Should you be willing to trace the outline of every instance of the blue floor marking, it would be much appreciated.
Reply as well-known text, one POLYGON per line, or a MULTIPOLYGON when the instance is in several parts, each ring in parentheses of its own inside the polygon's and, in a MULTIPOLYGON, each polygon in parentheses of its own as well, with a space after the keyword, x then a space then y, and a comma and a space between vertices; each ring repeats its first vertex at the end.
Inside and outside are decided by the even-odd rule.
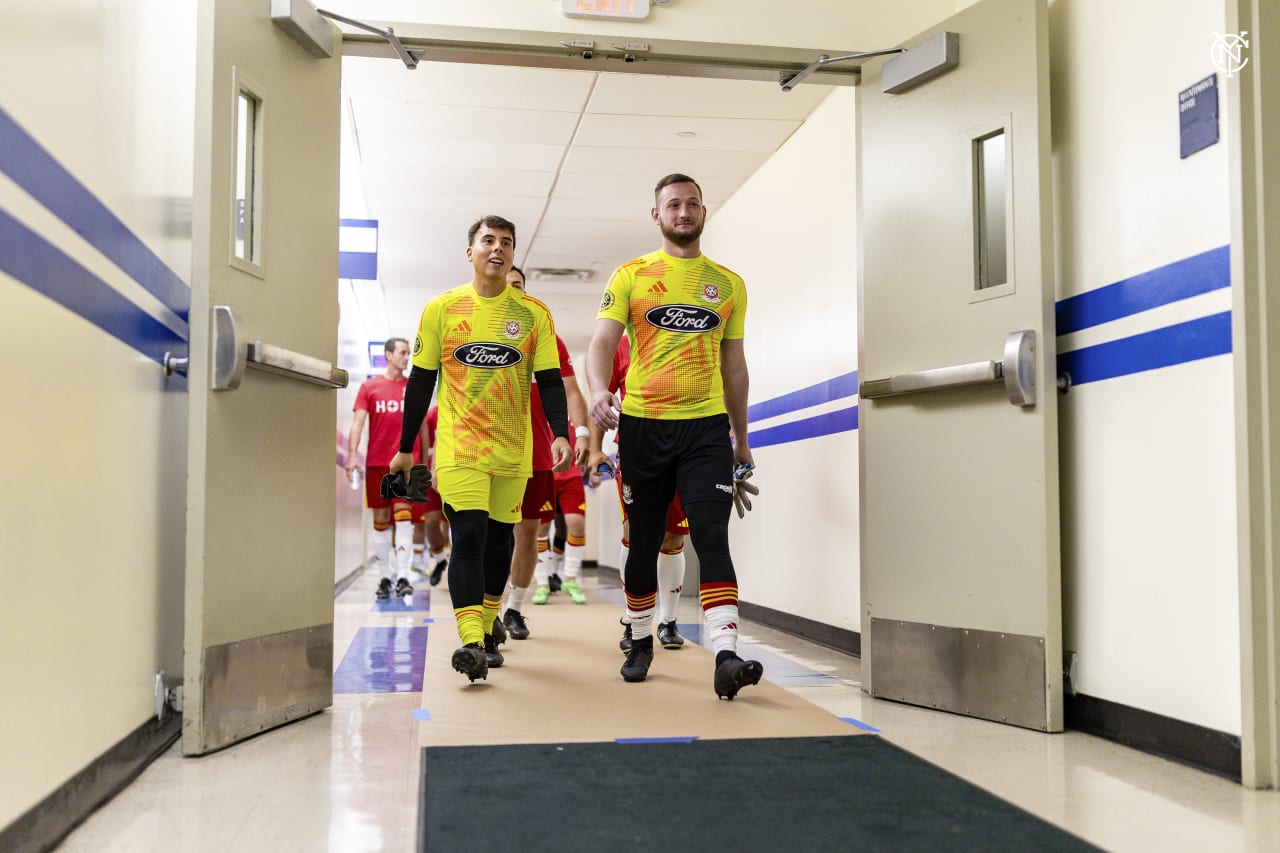
POLYGON ((689 743, 698 740, 699 736, 681 736, 679 737, 661 737, 645 738, 641 737, 633 738, 616 738, 614 743, 627 745, 636 744, 677 743, 689 743))
POLYGON ((375 600, 371 608, 372 612, 409 612, 430 610, 431 594, 430 588, 416 587, 410 601, 406 602, 403 598, 393 596, 385 600, 375 600))
POLYGON ((359 629, 334 674, 332 691, 336 694, 349 694, 421 692, 429 628, 364 627, 359 629))
POLYGON ((856 727, 862 730, 873 733, 881 733, 879 729, 863 722, 852 717, 839 717, 840 720, 856 727))
POLYGON ((427 708, 415 708, 412 713, 412 718, 416 721, 431 721, 431 716, 427 708))

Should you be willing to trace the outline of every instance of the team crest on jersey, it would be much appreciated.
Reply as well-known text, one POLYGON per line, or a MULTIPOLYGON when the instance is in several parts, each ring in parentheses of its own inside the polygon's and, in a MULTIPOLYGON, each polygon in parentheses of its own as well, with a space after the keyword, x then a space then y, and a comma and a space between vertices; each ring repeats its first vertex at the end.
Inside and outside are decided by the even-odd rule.
POLYGON ((632 502, 632 494, 631 487, 627 484, 623 484, 621 494, 623 503, 630 505, 632 502))
POLYGON ((600 309, 602 311, 606 310, 612 306, 614 300, 611 291, 606 290, 602 297, 600 309))
POLYGON ((416 356, 420 354, 423 348, 423 341, 420 333, 415 336, 415 339, 413 349, 413 356, 416 356))
POLYGON ((507 337, 513 339, 519 338, 521 333, 521 325, 519 321, 512 320, 505 323, 504 332, 507 337))
POLYGON ((720 299, 720 295, 719 286, 712 284, 707 284, 703 286, 703 297, 710 302, 718 302, 720 299))

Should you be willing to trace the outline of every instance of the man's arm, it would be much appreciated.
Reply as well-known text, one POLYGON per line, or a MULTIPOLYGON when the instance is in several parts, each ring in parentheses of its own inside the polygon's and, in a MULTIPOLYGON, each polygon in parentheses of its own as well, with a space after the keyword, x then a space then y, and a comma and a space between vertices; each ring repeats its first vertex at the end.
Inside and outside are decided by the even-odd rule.
POLYGON ((348 475, 359 466, 358 459, 358 449, 367 417, 367 411, 362 409, 355 409, 353 420, 348 437, 346 470, 348 475))
POLYGON ((415 365, 411 370, 405 393, 400 444, 400 451, 393 458, 389 466, 392 473, 399 471, 404 473, 407 478, 413 462, 412 457, 413 444, 418 436, 430 404, 435 388, 438 371, 433 369, 425 369, 415 365))
POLYGON ((724 401, 734 439, 734 463, 754 464, 748 441, 747 418, 749 376, 745 355, 743 339, 723 339, 721 345, 721 369, 724 392, 724 401))
POLYGON ((595 423, 604 431, 617 426, 620 400, 608 389, 613 357, 625 328, 621 322, 606 318, 597 319, 595 332, 588 348, 586 371, 591 395, 590 414, 595 423))
MULTIPOLYGON (((576 375, 564 377, 564 385, 567 401, 569 416, 576 428, 580 430, 588 428, 587 423, 589 418, 586 401, 579 386, 576 375)), ((589 432, 587 436, 574 436, 574 462, 579 465, 584 464, 587 460, 589 449, 589 432)))

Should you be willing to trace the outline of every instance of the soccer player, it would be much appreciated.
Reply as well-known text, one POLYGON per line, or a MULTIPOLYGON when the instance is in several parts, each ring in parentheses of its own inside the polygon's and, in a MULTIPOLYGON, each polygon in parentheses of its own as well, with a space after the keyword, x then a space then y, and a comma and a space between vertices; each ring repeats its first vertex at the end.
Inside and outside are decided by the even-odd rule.
POLYGON ((621 471, 623 502, 629 507, 631 547, 625 565, 624 589, 634 642, 620 673, 627 682, 643 682, 653 659, 652 625, 657 591, 656 564, 669 505, 678 488, 689 523, 689 533, 701 563, 700 597, 710 641, 716 654, 713 686, 718 698, 733 699, 742 687, 758 683, 764 670, 760 663, 738 657, 738 585, 728 543, 728 522, 735 489, 735 465, 753 466, 746 417, 749 377, 743 342, 747 296, 742 278, 701 254, 700 239, 706 218, 700 186, 689 176, 677 173, 658 180, 651 216, 662 236, 662 248, 618 267, 605 289, 587 359, 593 417, 602 431, 617 427, 625 463, 621 471), (611 362, 624 330, 631 342, 632 360, 626 376, 627 394, 622 402, 607 388, 611 362))
MULTIPOLYGON (((679 649, 685 642, 677 629, 678 608, 685 570, 684 538, 688 531, 688 523, 677 491, 668 508, 665 531, 657 560, 656 575, 658 584, 657 603, 658 626, 656 631, 658 642, 666 649, 679 649)), ((625 398, 625 377, 630 364, 630 344, 628 338, 622 337, 613 358, 608 389, 620 399, 625 398)), ((613 473, 617 487, 622 519, 622 535, 619 562, 620 578, 625 585, 625 568, 630 548, 629 537, 629 512, 622 493, 622 478, 613 473)), ((602 449, 603 433, 593 422, 590 429, 588 471, 598 472, 602 464, 612 467, 602 449)), ((619 648, 624 654, 629 653, 633 645, 632 628, 625 611, 620 620, 624 626, 619 648)), ((622 461, 622 452, 619 446, 619 469, 622 461)))
MULTIPOLYGON (((415 524, 415 542, 418 542, 418 530, 421 529, 426 551, 426 562, 424 574, 429 573, 430 586, 438 585, 448 565, 449 545, 447 524, 443 523, 443 503, 437 489, 433 487, 428 490, 428 499, 426 503, 412 505, 415 524)), ((434 470, 434 451, 438 420, 438 406, 431 406, 425 419, 427 442, 426 448, 427 462, 434 470)))
MULTIPOLYGON (((408 342, 403 338, 394 337, 385 341, 386 367, 384 374, 368 378, 360 387, 353 407, 354 415, 348 438, 346 469, 349 477, 359 466, 358 451, 366 420, 369 425, 369 439, 366 454, 365 489, 366 505, 373 510, 373 547, 383 575, 375 594, 379 600, 412 595, 413 590, 408 578, 412 554, 413 529, 411 504, 405 501, 392 501, 381 496, 380 484, 396 451, 402 431, 402 411, 407 381, 405 374, 410 355, 408 342), (391 556, 393 545, 393 513, 395 528, 395 561, 391 556)), ((415 430, 413 450, 421 459, 421 442, 415 430)))
POLYGON ((537 532, 538 561, 535 571, 537 587, 532 600, 534 604, 545 604, 554 589, 550 579, 563 569, 561 588, 575 604, 585 604, 587 600, 581 589, 579 580, 586 548, 585 497, 582 467, 576 465, 554 475, 553 519, 544 518, 537 532), (555 541, 549 540, 553 522, 557 532, 555 541))
MULTIPOLYGON (((502 621, 511 638, 517 640, 528 639, 530 633, 521 611, 538 561, 538 529, 540 522, 554 518, 555 487, 552 455, 550 451, 553 435, 546 427, 539 384, 535 383, 531 397, 533 441, 532 473, 526 485, 521 508, 521 519, 514 531, 514 548, 506 610, 502 621)), ((575 379, 563 381, 576 375, 565 344, 557 335, 555 340, 568 413, 574 419, 587 419, 586 403, 575 379)), ((587 429, 576 430, 574 461, 585 461, 587 450, 587 429)), ((507 275, 508 286, 527 293, 524 272, 514 266, 507 275)), ((545 594, 539 588, 532 601, 536 604, 546 603, 545 594)), ((575 600, 585 604, 585 596, 577 587, 575 600)))
POLYGON ((510 569, 512 528, 520 519, 521 498, 532 469, 530 386, 536 375, 548 423, 555 437, 552 447, 553 469, 562 471, 571 460, 566 402, 551 314, 542 302, 506 284, 516 245, 516 225, 501 217, 490 215, 477 220, 468 230, 467 257, 473 268, 472 280, 432 299, 424 309, 414 346, 399 451, 389 467, 408 476, 412 465, 411 448, 439 379, 436 481, 451 528, 452 554, 448 569, 448 583, 461 645, 452 655, 452 667, 473 681, 488 674, 486 650, 497 651, 491 631, 510 569))

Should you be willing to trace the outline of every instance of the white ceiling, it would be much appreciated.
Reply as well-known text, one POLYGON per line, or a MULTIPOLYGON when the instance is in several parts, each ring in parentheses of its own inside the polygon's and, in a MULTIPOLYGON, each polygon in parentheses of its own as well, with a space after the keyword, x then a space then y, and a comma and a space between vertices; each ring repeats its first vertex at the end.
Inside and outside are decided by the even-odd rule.
POLYGON ((601 290, 616 265, 659 247, 656 227, 649 218, 654 182, 664 174, 681 171, 700 181, 711 216, 792 134, 830 90, 822 85, 805 85, 785 94, 776 83, 448 63, 423 63, 413 72, 394 59, 344 57, 343 216, 379 220, 379 272, 390 334, 411 338, 423 305, 436 294, 471 279, 466 253, 466 229, 478 217, 494 212, 517 225, 517 263, 528 272, 538 268, 572 268, 592 271, 586 282, 529 279, 529 291, 551 306, 559 332, 572 352, 583 352, 592 332, 601 290))

